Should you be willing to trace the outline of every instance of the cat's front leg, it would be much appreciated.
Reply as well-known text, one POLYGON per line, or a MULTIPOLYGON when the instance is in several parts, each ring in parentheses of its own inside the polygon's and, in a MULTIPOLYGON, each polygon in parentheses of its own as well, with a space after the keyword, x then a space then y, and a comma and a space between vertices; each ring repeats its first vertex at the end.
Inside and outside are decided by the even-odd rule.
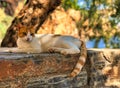
POLYGON ((75 49, 69 48, 71 49, 65 49, 61 50, 61 52, 60 53, 65 55, 72 54, 76 54, 80 53, 80 50, 79 49, 75 49))
POLYGON ((4 49, 3 52, 14 53, 24 52, 20 49, 16 48, 6 48, 8 49, 4 49))
POLYGON ((31 49, 33 48, 24 49, 16 48, 12 48, 10 49, 9 49, 5 52, 16 53, 41 53, 41 50, 37 49, 31 49))
POLYGON ((68 49, 55 47, 51 47, 47 50, 50 52, 56 52, 60 53, 64 55, 72 54, 76 54, 80 53, 80 50, 78 49, 71 49, 73 48, 68 49))
POLYGON ((63 48, 53 47, 49 47, 48 50, 48 52, 55 53, 55 52, 60 53, 61 51, 62 49, 63 51, 63 48))

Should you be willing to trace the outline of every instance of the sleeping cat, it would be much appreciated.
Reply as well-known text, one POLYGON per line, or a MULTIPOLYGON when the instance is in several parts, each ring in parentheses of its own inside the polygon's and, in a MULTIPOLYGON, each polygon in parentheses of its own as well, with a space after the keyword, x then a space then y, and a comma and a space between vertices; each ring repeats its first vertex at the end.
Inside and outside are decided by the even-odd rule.
POLYGON ((26 52, 40 52, 38 53, 45 52, 50 52, 50 51, 54 52, 58 52, 65 55, 68 54, 73 54, 80 53, 80 56, 78 61, 75 67, 69 76, 70 77, 74 77, 79 74, 86 61, 86 51, 87 53, 85 43, 77 38, 70 36, 61 35, 51 34, 35 34, 35 30, 31 30, 34 28, 27 28, 26 26, 22 26, 19 30, 18 28, 18 37, 17 44, 18 48, 26 52))

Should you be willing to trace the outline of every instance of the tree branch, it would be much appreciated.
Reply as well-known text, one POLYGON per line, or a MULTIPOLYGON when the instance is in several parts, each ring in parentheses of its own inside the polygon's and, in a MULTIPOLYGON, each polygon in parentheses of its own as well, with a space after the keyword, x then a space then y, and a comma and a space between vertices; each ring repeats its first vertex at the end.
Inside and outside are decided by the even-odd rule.
POLYGON ((23 8, 15 18, 12 22, 12 23, 9 28, 8 28, 5 36, 1 44, 1 47, 15 47, 16 45, 16 41, 17 39, 16 28, 17 30, 16 25, 18 25, 20 22, 22 25, 31 26, 35 26, 34 29, 35 30, 37 31, 39 28, 43 23, 46 19, 49 14, 60 4, 61 0, 27 0, 27 1, 23 8))

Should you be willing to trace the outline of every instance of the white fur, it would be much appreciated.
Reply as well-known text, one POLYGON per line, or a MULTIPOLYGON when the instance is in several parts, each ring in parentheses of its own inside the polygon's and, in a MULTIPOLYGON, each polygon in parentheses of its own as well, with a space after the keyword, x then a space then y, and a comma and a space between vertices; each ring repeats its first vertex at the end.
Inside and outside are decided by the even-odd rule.
POLYGON ((81 43, 82 42, 78 39, 71 36, 54 36, 54 34, 36 34, 34 38, 33 36, 31 39, 31 36, 30 35, 26 37, 30 37, 31 41, 25 41, 24 39, 20 38, 18 38, 17 43, 18 48, 25 49, 33 48, 31 49, 35 50, 33 49, 39 49, 40 52, 47 52, 50 50, 48 49, 53 49, 55 51, 65 54, 71 54, 80 53, 79 46, 80 48, 81 43))

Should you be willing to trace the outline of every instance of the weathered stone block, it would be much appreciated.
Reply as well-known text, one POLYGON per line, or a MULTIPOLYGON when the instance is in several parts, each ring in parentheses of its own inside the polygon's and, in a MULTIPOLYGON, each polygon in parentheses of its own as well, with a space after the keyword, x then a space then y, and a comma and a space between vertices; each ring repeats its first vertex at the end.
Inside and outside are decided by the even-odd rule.
POLYGON ((70 73, 73 69, 78 59, 79 55, 67 55, 65 56, 58 53, 16 53, 8 52, 16 48, 0 48, 0 88, 94 88, 102 88, 100 87, 109 88, 119 88, 120 86, 120 75, 119 77, 120 71, 120 50, 108 49, 89 49, 86 63, 81 72, 77 77, 69 79, 65 78, 66 75, 70 73))

